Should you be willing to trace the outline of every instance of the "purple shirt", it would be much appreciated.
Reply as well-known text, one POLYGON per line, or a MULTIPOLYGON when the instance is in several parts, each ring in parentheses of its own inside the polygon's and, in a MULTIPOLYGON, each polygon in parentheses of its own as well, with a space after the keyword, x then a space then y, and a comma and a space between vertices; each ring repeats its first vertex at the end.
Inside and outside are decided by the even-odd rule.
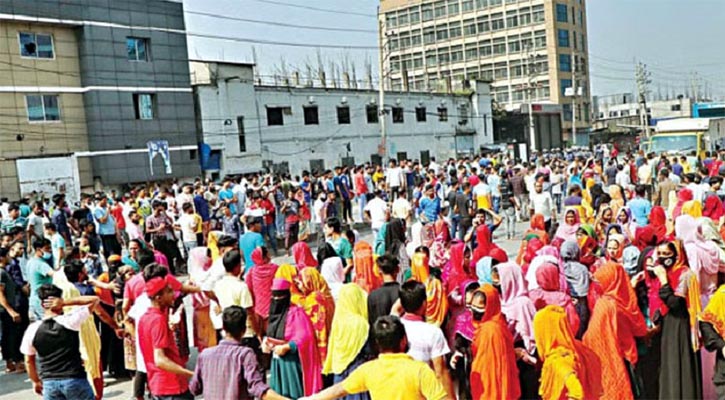
POLYGON ((250 348, 230 340, 224 339, 217 346, 205 349, 198 357, 194 375, 190 383, 190 390, 193 395, 203 395, 205 399, 237 399, 250 400, 261 397, 270 388, 264 381, 264 371, 258 362, 254 351, 250 348))

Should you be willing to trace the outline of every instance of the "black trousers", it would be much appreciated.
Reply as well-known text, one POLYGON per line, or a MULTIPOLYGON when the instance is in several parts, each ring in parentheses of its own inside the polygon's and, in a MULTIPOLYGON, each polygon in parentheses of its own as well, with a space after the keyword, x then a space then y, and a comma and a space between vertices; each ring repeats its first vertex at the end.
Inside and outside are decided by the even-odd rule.
POLYGON ((121 247, 115 234, 113 235, 100 235, 102 243, 104 255, 105 255, 106 259, 111 255, 115 254, 117 255, 121 255, 121 247))
POLYGON ((8 313, 4 311, 0 311, 0 319, 2 326, 2 336, 0 340, 1 353, 4 360, 11 362, 18 362, 23 361, 23 357, 20 351, 20 345, 23 333, 22 329, 22 322, 14 322, 8 313))

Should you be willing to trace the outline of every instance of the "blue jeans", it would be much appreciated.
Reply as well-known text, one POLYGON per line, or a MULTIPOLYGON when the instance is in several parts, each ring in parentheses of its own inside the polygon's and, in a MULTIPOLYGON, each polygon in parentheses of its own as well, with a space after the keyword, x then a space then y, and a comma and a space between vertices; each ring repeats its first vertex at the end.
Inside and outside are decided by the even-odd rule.
POLYGON ((492 196, 493 207, 493 211, 498 214, 500 210, 500 206, 501 198, 500 196, 492 196))
POLYGON ((262 236, 267 238, 273 251, 276 253, 277 252, 277 248, 276 227, 274 223, 269 225, 265 224, 262 229, 262 236))
POLYGON ((460 223, 461 219, 460 215, 452 215, 451 218, 450 237, 452 238, 456 238, 456 234, 460 226, 460 223))
POLYGON ((68 378, 66 379, 51 379, 43 380, 43 400, 94 400, 95 398, 93 391, 87 379, 83 378, 68 378))

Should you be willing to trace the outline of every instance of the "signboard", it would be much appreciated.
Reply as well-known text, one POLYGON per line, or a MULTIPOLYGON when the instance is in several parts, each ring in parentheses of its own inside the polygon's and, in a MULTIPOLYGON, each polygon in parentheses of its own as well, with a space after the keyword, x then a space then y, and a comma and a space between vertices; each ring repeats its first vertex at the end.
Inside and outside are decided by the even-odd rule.
POLYGON ((150 166, 150 173, 153 177, 154 174, 153 163, 155 156, 161 156, 163 161, 165 172, 167 174, 171 174, 172 170, 169 153, 168 141, 164 140, 155 140, 151 141, 148 141, 147 144, 150 166))

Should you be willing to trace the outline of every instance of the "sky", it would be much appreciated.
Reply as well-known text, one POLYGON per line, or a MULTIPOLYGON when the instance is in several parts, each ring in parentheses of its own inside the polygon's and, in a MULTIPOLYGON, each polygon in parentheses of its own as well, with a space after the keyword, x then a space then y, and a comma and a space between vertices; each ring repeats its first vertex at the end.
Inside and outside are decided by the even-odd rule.
MULTIPOLYGON (((271 79, 274 73, 299 71, 304 75, 308 65, 317 66, 319 57, 328 70, 332 61, 354 65, 358 79, 362 79, 368 64, 377 76, 377 0, 184 0, 190 59, 214 60, 256 63, 263 79, 271 79), (325 45, 357 48, 317 48, 325 45), (281 46, 280 42, 309 46, 281 46), (325 29, 304 29, 300 25, 325 29)), ((635 91, 634 62, 644 62, 651 74, 650 92, 653 97, 691 93, 698 87, 701 96, 711 92, 716 99, 725 97, 725 0, 587 0, 592 95, 603 95, 635 91)))

